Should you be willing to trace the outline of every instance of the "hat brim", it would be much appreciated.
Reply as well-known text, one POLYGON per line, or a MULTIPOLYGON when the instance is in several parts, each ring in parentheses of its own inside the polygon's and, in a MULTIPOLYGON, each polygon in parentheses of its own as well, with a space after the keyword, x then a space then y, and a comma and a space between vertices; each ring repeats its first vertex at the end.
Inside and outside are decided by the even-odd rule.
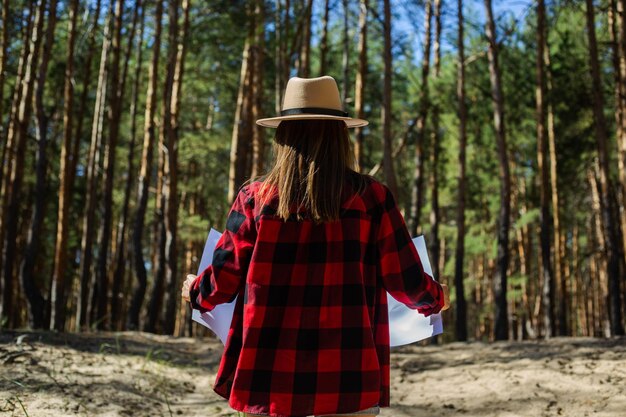
POLYGON ((298 114, 296 115, 291 115, 260 119, 256 121, 256 124, 266 127, 277 128, 281 121, 290 120, 312 120, 316 119, 323 120, 343 120, 346 124, 348 128, 353 128, 367 126, 369 122, 362 119, 338 116, 317 114, 298 114))

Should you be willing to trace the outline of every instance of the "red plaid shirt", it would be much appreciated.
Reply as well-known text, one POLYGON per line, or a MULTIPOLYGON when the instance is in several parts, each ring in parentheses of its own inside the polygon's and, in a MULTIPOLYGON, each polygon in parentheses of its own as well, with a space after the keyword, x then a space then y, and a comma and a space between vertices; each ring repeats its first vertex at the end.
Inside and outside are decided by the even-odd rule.
POLYGON ((231 209, 224 234, 217 244, 212 264, 195 280, 190 292, 192 306, 203 311, 211 310, 218 304, 231 301, 238 295, 233 318, 214 388, 236 410, 256 414, 284 417, 355 412, 376 405, 389 406, 389 329, 386 291, 398 300, 426 315, 439 312, 443 305, 443 293, 440 285, 423 271, 419 257, 391 193, 384 185, 368 177, 366 190, 344 200, 340 220, 318 224, 309 219, 284 221, 275 215, 276 199, 261 207, 257 197, 260 181, 242 188, 231 209))

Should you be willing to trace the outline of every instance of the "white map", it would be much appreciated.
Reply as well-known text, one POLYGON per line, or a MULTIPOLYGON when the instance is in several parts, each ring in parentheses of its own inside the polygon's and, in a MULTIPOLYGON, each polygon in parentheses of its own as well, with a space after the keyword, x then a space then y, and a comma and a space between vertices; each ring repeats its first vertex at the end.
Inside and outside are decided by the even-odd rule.
MULTIPOLYGON (((443 333, 443 325, 440 313, 426 317, 414 310, 407 307, 387 294, 388 298, 390 334, 390 346, 393 347, 409 344, 443 333)), ((212 330, 219 338, 225 344, 232 319, 236 298, 231 303, 221 304, 209 312, 203 313, 194 309, 192 315, 193 320, 212 330)), ((221 235, 217 230, 211 229, 206 242, 198 271, 198 275, 208 267, 212 261, 214 249, 221 235)), ((432 268, 429 260, 424 237, 420 236, 413 239, 425 272, 432 276, 432 268)))

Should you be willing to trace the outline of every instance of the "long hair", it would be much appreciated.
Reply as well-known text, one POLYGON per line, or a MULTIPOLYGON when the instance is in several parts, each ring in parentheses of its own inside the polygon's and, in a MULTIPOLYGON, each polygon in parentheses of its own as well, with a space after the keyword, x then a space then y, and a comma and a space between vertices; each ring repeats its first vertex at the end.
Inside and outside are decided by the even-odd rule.
POLYGON ((347 126, 342 120, 296 120, 282 121, 277 128, 274 143, 274 164, 266 175, 260 191, 262 199, 267 198, 271 189, 276 190, 278 197, 277 215, 284 220, 288 220, 294 213, 298 220, 302 218, 301 213, 305 212, 316 222, 334 221, 339 218, 343 199, 348 194, 359 193, 365 186, 365 176, 357 173, 355 159, 347 126))

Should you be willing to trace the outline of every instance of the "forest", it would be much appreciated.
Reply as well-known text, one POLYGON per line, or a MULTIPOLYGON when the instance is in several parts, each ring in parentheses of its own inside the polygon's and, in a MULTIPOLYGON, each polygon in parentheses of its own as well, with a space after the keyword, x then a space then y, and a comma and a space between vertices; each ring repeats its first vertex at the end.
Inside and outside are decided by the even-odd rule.
POLYGON ((190 321, 190 308, 179 297, 184 275, 196 272, 208 230, 223 230, 230 205, 241 184, 264 173, 272 159, 272 129, 256 126, 254 120, 278 114, 288 78, 330 75, 336 78, 347 113, 371 123, 350 133, 360 171, 385 182, 395 194, 412 235, 425 234, 435 277, 451 287, 452 308, 443 315, 447 330, 442 340, 518 340, 570 336, 610 337, 624 335, 626 291, 626 0, 465 0, 210 0, 2 0, 0 35, 0 266, 0 327, 7 329, 29 328, 73 332, 96 330, 135 330, 181 336, 205 334, 190 321))

